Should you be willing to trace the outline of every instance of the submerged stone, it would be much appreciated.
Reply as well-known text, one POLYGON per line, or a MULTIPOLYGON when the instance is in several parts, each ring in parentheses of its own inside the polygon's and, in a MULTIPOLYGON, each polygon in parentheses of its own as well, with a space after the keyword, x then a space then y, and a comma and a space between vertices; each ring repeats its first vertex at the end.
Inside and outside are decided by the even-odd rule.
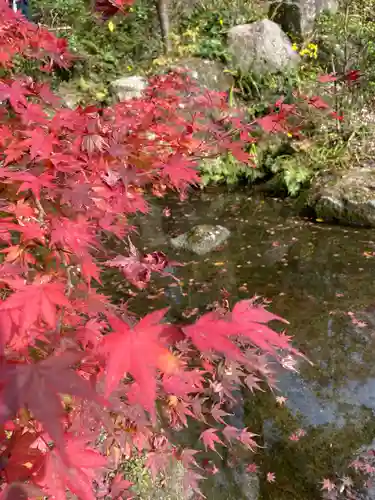
POLYGON ((224 227, 219 225, 212 225, 202 224, 194 227, 189 231, 176 237, 171 239, 171 244, 174 248, 187 250, 195 253, 199 255, 204 255, 212 251, 225 242, 228 238, 230 234, 230 231, 224 227))

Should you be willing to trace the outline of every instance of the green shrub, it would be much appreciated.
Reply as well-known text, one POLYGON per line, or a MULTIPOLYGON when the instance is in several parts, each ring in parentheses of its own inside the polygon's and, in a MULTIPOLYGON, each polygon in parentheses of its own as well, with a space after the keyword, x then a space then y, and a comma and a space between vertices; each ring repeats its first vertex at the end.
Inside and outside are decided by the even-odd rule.
POLYGON ((140 66, 159 54, 161 45, 153 2, 146 0, 137 1, 126 16, 120 14, 116 16, 109 22, 103 22, 99 17, 94 15, 89 1, 83 0, 32 0, 31 4, 33 16, 39 22, 46 25, 59 36, 67 38, 71 51, 78 56, 70 77, 77 75, 91 78, 92 74, 98 74, 103 81, 108 81, 121 74, 132 71, 135 65, 140 66))
POLYGON ((203 185, 207 185, 211 183, 233 185, 242 182, 252 182, 263 177, 264 173, 257 167, 256 158, 256 147, 254 144, 252 152, 254 156, 255 165, 247 165, 238 161, 230 154, 212 159, 208 159, 201 162, 200 171, 203 185))

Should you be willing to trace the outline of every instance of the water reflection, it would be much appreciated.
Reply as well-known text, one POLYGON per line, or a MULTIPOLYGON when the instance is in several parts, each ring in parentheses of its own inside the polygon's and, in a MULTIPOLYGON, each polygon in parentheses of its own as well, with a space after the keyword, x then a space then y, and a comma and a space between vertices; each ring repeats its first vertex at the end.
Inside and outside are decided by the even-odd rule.
POLYGON ((167 198, 154 205, 151 216, 139 219, 140 232, 133 242, 150 250, 159 249, 165 251, 171 259, 185 262, 186 266, 173 268, 173 272, 181 281, 179 286, 170 278, 155 278, 147 291, 130 296, 120 276, 111 276, 111 291, 121 300, 130 300, 129 307, 140 314, 147 310, 170 305, 172 318, 181 319, 186 309, 202 312, 218 297, 221 287, 227 289, 235 300, 257 294, 272 298, 272 310, 290 321, 289 334, 294 336, 297 346, 313 361, 313 366, 302 363, 299 374, 280 372, 279 390, 287 399, 286 407, 278 408, 273 397, 263 396, 249 399, 246 406, 246 423, 259 432, 268 446, 259 458, 262 472, 271 471, 276 472, 276 484, 262 483, 262 499, 309 499, 321 498, 319 482, 323 478, 347 473, 347 467, 356 450, 363 444, 370 444, 375 435, 375 315, 372 311, 375 300, 375 259, 368 255, 374 249, 373 232, 319 224, 295 217, 291 206, 276 200, 266 200, 246 193, 215 192, 196 195, 184 203, 167 198), (169 238, 202 223, 207 224, 220 223, 232 232, 227 245, 208 256, 200 257, 182 251, 178 253, 167 244, 169 238), (298 427, 306 429, 306 436, 297 443, 290 442, 289 435, 298 427), (162 217, 165 205, 171 209, 171 217, 162 217))

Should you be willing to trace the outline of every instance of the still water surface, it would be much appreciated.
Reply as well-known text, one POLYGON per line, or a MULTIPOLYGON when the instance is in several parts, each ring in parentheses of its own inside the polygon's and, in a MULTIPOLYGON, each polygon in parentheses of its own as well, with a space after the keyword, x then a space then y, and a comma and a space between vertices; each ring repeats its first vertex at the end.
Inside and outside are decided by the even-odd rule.
MULTIPOLYGON (((140 219, 140 232, 133 242, 149 251, 164 250, 170 259, 185 262, 186 266, 173 268, 173 273, 183 282, 179 286, 170 278, 157 278, 148 290, 133 297, 127 296, 125 285, 113 278, 112 283, 117 295, 130 300, 129 308, 138 314, 167 305, 171 306, 171 314, 178 320, 185 309, 202 312, 220 296, 220 290, 225 287, 233 299, 246 298, 255 294, 272 299, 271 310, 289 320, 288 333, 294 337, 296 346, 306 354, 314 364, 301 363, 298 374, 280 370, 279 383, 280 393, 288 399, 284 407, 277 406, 273 396, 261 394, 245 402, 245 424, 260 435, 265 447, 257 457, 261 478, 269 471, 276 473, 276 483, 270 484, 261 480, 261 499, 266 500, 311 500, 321 498, 320 482, 325 476, 333 479, 352 474, 349 465, 359 447, 370 447, 375 435, 375 275, 375 234, 372 230, 347 228, 300 219, 285 202, 253 196, 246 191, 233 193, 222 190, 195 195, 182 203, 175 199, 166 199, 153 206, 150 215, 140 219), (168 243, 169 238, 186 231, 196 224, 220 224, 232 231, 227 245, 206 256, 199 257, 187 252, 173 250, 168 243), (290 435, 301 427, 307 434, 297 442, 289 440, 290 435), (167 205, 171 211, 171 217, 165 217, 162 212, 167 205)), ((375 498, 370 496, 358 496, 354 498, 375 498)))

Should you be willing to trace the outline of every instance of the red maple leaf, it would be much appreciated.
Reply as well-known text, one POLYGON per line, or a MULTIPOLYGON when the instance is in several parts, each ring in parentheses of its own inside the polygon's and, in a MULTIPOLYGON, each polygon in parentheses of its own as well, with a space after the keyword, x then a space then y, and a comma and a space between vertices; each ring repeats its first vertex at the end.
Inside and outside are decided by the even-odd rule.
POLYGON ((162 272, 167 267, 168 263, 166 255, 162 252, 154 252, 142 256, 138 251, 129 238, 129 256, 127 257, 120 255, 109 261, 104 263, 109 267, 116 267, 120 268, 126 278, 134 285, 141 289, 145 288, 151 277, 151 272, 162 272))
POLYGON ((226 424, 222 417, 224 417, 230 415, 230 414, 222 410, 218 404, 211 409, 211 415, 216 421, 225 425, 227 425, 226 424))
POLYGON ((285 320, 267 311, 261 306, 254 305, 253 300, 244 300, 237 303, 234 307, 231 316, 233 325, 237 330, 239 335, 249 338, 252 343, 266 352, 276 355, 276 348, 285 349, 296 354, 300 354, 290 346, 290 338, 286 336, 282 336, 264 324, 272 320, 276 320, 286 322, 285 320))
POLYGON ((4 182, 12 185, 15 180, 21 182, 18 192, 26 191, 30 189, 38 200, 40 197, 40 193, 42 188, 47 187, 51 188, 53 186, 51 182, 54 176, 47 172, 43 172, 41 175, 37 176, 32 174, 28 172, 20 172, 8 170, 4 169, 1 169, 0 177, 4 177, 6 179, 4 182))
POLYGON ((324 101, 320 96, 314 96, 310 98, 308 98, 308 104, 315 108, 319 110, 323 110, 328 109, 330 108, 329 104, 324 101))
POLYGON ((48 282, 42 277, 37 279, 31 284, 19 284, 16 291, 4 301, 0 303, 0 311, 10 311, 15 310, 19 312, 19 317, 16 324, 20 327, 21 332, 24 332, 39 321, 42 320, 53 330, 56 326, 56 315, 57 307, 70 307, 70 303, 66 297, 64 291, 64 285, 57 282, 48 282))
POLYGON ((110 317, 109 321, 113 331, 105 336, 102 341, 101 350, 107 358, 106 373, 106 394, 108 395, 115 389, 122 378, 129 372, 139 386, 137 397, 139 402, 145 409, 153 413, 156 394, 156 368, 164 368, 168 373, 172 368, 170 362, 170 354, 161 338, 165 326, 160 323, 168 309, 168 308, 148 314, 132 327, 123 321, 115 317, 110 317))
POLYGON ((329 74, 327 74, 319 76, 318 81, 322 83, 326 83, 333 82, 338 80, 338 77, 333 73, 329 74))
POLYGON ((106 324, 95 319, 90 319, 84 326, 77 329, 76 332, 76 338, 79 339, 85 349, 86 348, 90 347, 96 348, 102 339, 102 332, 106 324))
POLYGON ((36 479, 36 483, 43 487, 45 491, 55 499, 65 499, 67 488, 80 499, 85 500, 95 500, 92 484, 93 480, 96 476, 96 470, 103 467, 107 464, 107 459, 96 451, 87 447, 85 438, 75 437, 66 433, 63 437, 65 445, 65 452, 63 457, 58 450, 50 451, 47 455, 46 463, 41 475, 36 479))
POLYGON ((241 443, 252 451, 254 452, 257 446, 258 446, 254 439, 252 438, 257 435, 250 432, 245 429, 242 429, 239 434, 238 438, 241 443))
POLYGON ((87 256, 90 247, 94 248, 97 244, 94 237, 91 224, 88 219, 81 215, 75 220, 61 217, 52 219, 51 243, 52 245, 60 244, 63 248, 68 250, 78 257, 87 256))
POLYGON ((42 465, 44 457, 43 453, 37 447, 32 446, 38 438, 38 434, 29 432, 25 432, 21 429, 17 429, 13 431, 11 438, 7 447, 6 454, 8 458, 4 469, 6 474, 7 480, 11 483, 17 481, 25 481, 31 478, 32 474, 36 472, 42 465))
POLYGON ((268 133, 287 133, 288 129, 285 119, 280 113, 273 113, 275 114, 270 114, 258 119, 257 122, 264 131, 268 133))
POLYGON ((27 132, 27 136, 31 138, 26 140, 26 141, 30 147, 30 155, 32 159, 49 159, 51 156, 55 145, 60 144, 56 137, 52 134, 44 133, 44 131, 40 129, 35 129, 27 132))
POLYGON ((322 482, 322 486, 321 489, 330 492, 336 489, 336 487, 335 483, 330 480, 331 479, 325 478, 324 478, 322 482))
POLYGON ((361 74, 359 70, 352 70, 350 71, 344 75, 343 79, 350 82, 358 80, 361 76, 361 74))
POLYGON ((191 160, 180 155, 175 155, 164 164, 162 168, 162 175, 167 176, 174 187, 178 189, 184 188, 188 184, 195 184, 199 183, 200 178, 196 168, 197 164, 191 160))
POLYGON ((216 451, 215 447, 215 443, 223 444, 222 440, 216 435, 217 430, 213 429, 214 428, 209 428, 201 433, 200 438, 202 440, 206 450, 209 448, 210 449, 214 451, 216 451))
POLYGON ((233 426, 232 426, 229 425, 225 427, 222 432, 225 438, 231 443, 233 440, 237 440, 240 432, 240 430, 233 426))
POLYGON ((127 490, 134 484, 129 481, 123 478, 121 474, 117 474, 113 480, 110 487, 110 493, 112 498, 114 499, 121 498, 124 493, 127 490))
POLYGON ((266 476, 266 478, 267 482, 271 483, 275 482, 276 478, 275 473, 271 472, 268 472, 266 476))
POLYGON ((192 341, 201 352, 208 352, 215 351, 224 354, 230 359, 241 361, 244 361, 244 357, 240 350, 230 339, 230 335, 234 335, 236 331, 231 322, 220 319, 217 313, 211 312, 204 315, 193 324, 183 327, 182 329, 186 336, 191 338, 192 341))
POLYGON ((78 362, 82 356, 78 353, 66 353, 59 356, 53 356, 35 364, 25 364, 3 363, 0 367, 0 391, 2 399, 2 404, 0 412, 0 420, 1 424, 13 418, 18 410, 25 407, 31 411, 34 417, 42 423, 46 431, 59 447, 64 448, 63 430, 60 421, 64 414, 62 403, 59 394, 68 394, 99 403, 103 406, 103 399, 99 397, 89 382, 83 379, 70 367, 78 362))
POLYGON ((16 112, 21 112, 26 108, 27 104, 26 96, 31 93, 18 81, 13 81, 9 86, 5 83, 0 83, 0 101, 5 101, 3 100, 9 99, 9 101, 16 112))
POLYGON ((112 260, 105 262, 105 265, 109 267, 116 267, 120 268, 122 272, 128 281, 138 288, 141 289, 145 288, 150 280, 151 276, 151 272, 149 268, 142 262, 138 252, 136 254, 132 253, 127 257, 119 255, 112 260))

